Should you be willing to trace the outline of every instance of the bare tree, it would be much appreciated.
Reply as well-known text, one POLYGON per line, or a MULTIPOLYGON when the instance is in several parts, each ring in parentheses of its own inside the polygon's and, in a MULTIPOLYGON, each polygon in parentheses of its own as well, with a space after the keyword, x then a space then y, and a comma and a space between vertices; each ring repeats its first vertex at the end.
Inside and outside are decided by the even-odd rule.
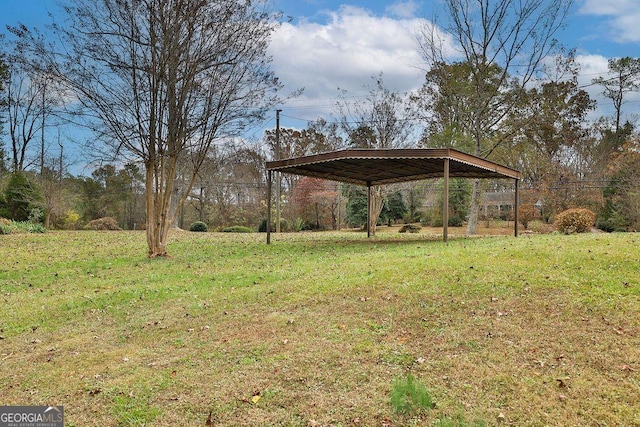
MULTIPOLYGON (((8 67, 5 62, 5 55, 0 52, 0 137, 3 133, 4 118, 3 114, 6 107, 5 84, 8 80, 8 67)), ((0 141, 0 180, 8 170, 5 163, 5 158, 6 154, 4 145, 0 141)), ((0 40, 2 40, 2 36, 0 36, 0 40)))
MULTIPOLYGON (((382 74, 374 77, 374 85, 368 86, 368 95, 362 100, 350 100, 346 92, 342 91, 342 99, 338 102, 337 112, 341 126, 350 145, 357 148, 405 148, 414 144, 416 139, 414 133, 415 129, 411 106, 408 96, 389 89, 385 86, 382 74)), ((370 189, 369 208, 370 215, 367 226, 371 235, 375 235, 376 224, 384 206, 384 201, 389 189, 388 186, 375 186, 370 189)))
POLYGON ((213 142, 222 137, 239 134, 248 123, 262 118, 266 109, 275 101, 275 92, 280 86, 269 67, 270 58, 266 54, 271 35, 278 24, 279 17, 266 11, 267 1, 235 0, 71 0, 65 8, 69 24, 52 28, 64 47, 51 55, 46 63, 57 77, 73 90, 87 122, 105 144, 107 154, 122 154, 145 165, 146 230, 149 257, 166 256, 169 231, 197 176, 197 172, 213 142), (192 164, 186 187, 175 204, 175 182, 179 160, 192 164))
POLYGON ((13 62, 10 68, 7 89, 7 118, 9 134, 11 145, 11 167, 14 172, 20 172, 39 163, 41 174, 44 169, 44 162, 45 148, 43 134, 47 121, 53 113, 53 108, 59 104, 55 89, 50 86, 46 77, 33 72, 18 62, 13 62), (29 151, 33 154, 33 145, 39 141, 41 142, 39 161, 36 155, 29 156, 29 151))
MULTIPOLYGON (((450 51, 446 50, 445 35, 449 36, 458 51, 457 61, 465 63, 469 68, 467 77, 473 89, 469 104, 471 111, 465 118, 466 122, 464 127, 474 142, 474 155, 489 157, 497 147, 509 139, 508 133, 500 134, 502 121, 518 103, 518 96, 505 96, 505 91, 512 90, 514 82, 523 89, 536 76, 544 60, 555 47, 554 35, 560 30, 574 0, 443 0, 446 17, 443 33, 434 25, 425 26, 420 36, 422 51, 428 66, 451 63, 450 51)), ((480 183, 475 181, 473 188, 467 233, 474 235, 477 231, 480 183)))

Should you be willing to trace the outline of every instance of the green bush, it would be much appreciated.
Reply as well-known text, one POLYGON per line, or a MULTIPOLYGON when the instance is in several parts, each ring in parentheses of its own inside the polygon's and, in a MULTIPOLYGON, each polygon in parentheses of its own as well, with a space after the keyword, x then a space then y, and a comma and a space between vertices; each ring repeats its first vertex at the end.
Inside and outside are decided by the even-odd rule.
POLYGON ((42 198, 34 183, 34 178, 30 175, 20 172, 11 175, 4 191, 3 200, 0 207, 0 215, 16 221, 26 221, 30 219, 31 214, 41 210, 37 207, 42 198), (35 208, 37 210, 32 212, 35 208))
POLYGON ((556 228, 561 232, 565 234, 589 232, 595 223, 595 214, 587 208, 575 208, 566 210, 557 215, 555 222, 556 228))
POLYGON ((208 231, 208 227, 206 223, 199 221, 195 221, 197 222, 192 223, 189 228, 189 231, 194 232, 206 232, 208 231))
POLYGON ((400 228, 399 233, 416 233, 420 232, 421 228, 420 226, 413 224, 406 224, 400 228))
POLYGON ((28 222, 27 227, 29 233, 37 233, 41 234, 42 233, 46 233, 46 228, 41 224, 37 224, 29 223, 28 222))
POLYGON ((222 228, 222 232, 243 233, 251 233, 255 231, 252 228, 244 226, 236 225, 237 226, 233 226, 222 228))
POLYGON ((395 412, 401 414, 417 414, 433 408, 433 404, 431 395, 425 386, 416 381, 414 375, 408 374, 406 378, 399 378, 394 381, 391 392, 391 404, 395 412))
POLYGON ((35 224, 31 222, 27 221, 12 221, 5 218, 0 218, 0 235, 3 235, 17 233, 44 233, 48 230, 41 224, 35 224))

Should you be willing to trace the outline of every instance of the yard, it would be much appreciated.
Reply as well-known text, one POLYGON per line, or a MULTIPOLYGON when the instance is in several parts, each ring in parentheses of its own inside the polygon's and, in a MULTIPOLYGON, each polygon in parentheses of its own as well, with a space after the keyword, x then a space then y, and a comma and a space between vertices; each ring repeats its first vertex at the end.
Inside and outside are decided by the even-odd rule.
POLYGON ((477 426, 640 426, 640 237, 636 234, 533 235, 453 238, 447 245, 425 231, 419 234, 382 233, 368 241, 361 232, 276 234, 268 247, 263 234, 173 232, 169 248, 172 259, 147 259, 144 232, 57 232, 0 236, 0 364, 0 405, 64 405, 66 426, 239 426, 477 426), (434 404, 399 414, 391 405, 390 394, 397 381, 410 375, 427 388, 434 404))

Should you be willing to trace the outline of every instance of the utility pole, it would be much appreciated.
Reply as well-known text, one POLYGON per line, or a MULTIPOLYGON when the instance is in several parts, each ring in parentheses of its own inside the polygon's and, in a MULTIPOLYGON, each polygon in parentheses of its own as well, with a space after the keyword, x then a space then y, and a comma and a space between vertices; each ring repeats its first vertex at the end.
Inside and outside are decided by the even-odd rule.
POLYGON ((46 85, 43 85, 42 90, 42 117, 41 136, 40 171, 41 176, 44 174, 45 160, 44 161, 45 153, 45 97, 46 85))
POLYGON ((60 131, 58 127, 58 144, 60 148, 59 165, 59 180, 61 183, 63 176, 63 146, 60 142, 60 131))
MULTIPOLYGON (((281 176, 280 171, 276 172, 277 176, 276 183, 276 234, 281 232, 280 222, 281 223, 280 201, 281 197, 281 176)), ((281 155, 280 142, 280 115, 281 109, 277 109, 276 112, 276 160, 280 160, 281 155)), ((267 225, 269 228, 270 224, 267 225)))

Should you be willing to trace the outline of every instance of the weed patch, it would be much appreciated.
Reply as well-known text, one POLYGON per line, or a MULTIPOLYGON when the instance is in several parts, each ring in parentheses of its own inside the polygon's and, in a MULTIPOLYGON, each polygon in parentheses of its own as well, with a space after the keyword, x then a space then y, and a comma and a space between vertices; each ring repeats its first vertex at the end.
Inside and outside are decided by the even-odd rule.
POLYGON ((416 380, 412 374, 407 374, 406 377, 397 378, 393 383, 390 398, 392 407, 395 413, 407 415, 408 414, 419 414, 432 409, 433 403, 431 395, 429 391, 426 387, 416 380))

